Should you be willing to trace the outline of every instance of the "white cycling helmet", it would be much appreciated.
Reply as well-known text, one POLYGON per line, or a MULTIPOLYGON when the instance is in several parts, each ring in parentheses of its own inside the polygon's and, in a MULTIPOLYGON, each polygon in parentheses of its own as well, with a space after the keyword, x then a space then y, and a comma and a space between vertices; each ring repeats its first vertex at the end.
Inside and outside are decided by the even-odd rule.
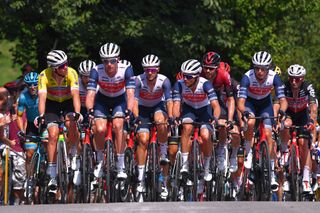
POLYGON ((181 65, 181 70, 183 74, 194 75, 200 74, 202 69, 201 64, 198 60, 194 59, 190 59, 186 61, 181 65))
POLYGON ((102 46, 101 47, 99 52, 101 59, 110 58, 114 58, 119 56, 120 54, 120 48, 117 44, 113 43, 107 43, 102 46))
POLYGON ((263 51, 258 51, 260 52, 256 52, 253 57, 252 60, 253 65, 260 66, 268 66, 272 63, 272 59, 271 54, 267 53, 269 52, 263 51))
POLYGON ((84 60, 86 61, 81 62, 78 69, 80 75, 87 76, 91 75, 90 74, 90 72, 93 68, 94 66, 95 68, 96 64, 94 61, 88 60, 84 60))
POLYGON ((47 63, 48 67, 58 67, 58 66, 63 64, 67 62, 67 56, 64 51, 60 50, 53 50, 49 52, 47 56, 47 63))
POLYGON ((149 54, 145 56, 142 60, 142 66, 145 67, 156 67, 160 66, 160 60, 157 56, 152 54, 149 54))
POLYGON ((288 70, 288 75, 291 77, 304 77, 306 74, 306 69, 302 66, 298 64, 293 64, 295 65, 292 65, 288 68, 287 72, 288 70))

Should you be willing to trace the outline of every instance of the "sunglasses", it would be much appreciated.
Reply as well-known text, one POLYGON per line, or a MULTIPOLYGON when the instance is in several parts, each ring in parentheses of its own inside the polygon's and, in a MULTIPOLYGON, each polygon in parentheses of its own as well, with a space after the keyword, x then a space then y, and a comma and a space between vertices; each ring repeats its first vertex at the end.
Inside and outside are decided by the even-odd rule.
POLYGON ((198 75, 189 75, 183 74, 183 79, 187 79, 188 80, 198 77, 198 75))
POLYGON ((256 71, 257 70, 267 71, 268 70, 268 66, 255 66, 253 67, 256 71))
POLYGON ((38 84, 31 84, 29 85, 28 83, 27 87, 30 88, 34 88, 38 87, 38 84))
POLYGON ((304 78, 302 77, 289 77, 289 81, 292 82, 294 81, 298 83, 302 81, 303 81, 304 78))
POLYGON ((157 68, 146 68, 143 70, 147 73, 156 73, 160 70, 157 68))
POLYGON ((116 64, 118 61, 118 59, 117 58, 113 58, 111 59, 104 59, 102 60, 104 64, 110 64, 108 63, 112 64, 116 64))
POLYGON ((58 69, 63 69, 68 66, 68 63, 67 62, 58 66, 58 69))
POLYGON ((211 67, 207 66, 203 66, 203 69, 208 70, 212 71, 210 70, 215 70, 219 67, 215 66, 209 66, 211 67))

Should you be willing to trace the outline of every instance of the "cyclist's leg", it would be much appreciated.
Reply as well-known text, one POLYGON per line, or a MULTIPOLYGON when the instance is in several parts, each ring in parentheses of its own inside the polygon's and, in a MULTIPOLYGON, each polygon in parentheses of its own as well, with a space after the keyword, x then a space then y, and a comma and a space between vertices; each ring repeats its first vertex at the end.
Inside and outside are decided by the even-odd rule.
POLYGON ((168 195, 167 183, 168 179, 169 169, 168 148, 168 131, 167 122, 168 118, 164 105, 164 103, 160 103, 154 110, 154 121, 158 123, 164 123, 162 124, 157 125, 157 137, 160 147, 160 161, 163 179, 162 185, 161 194, 160 193, 162 199, 166 199, 168 195))
POLYGON ((125 115, 126 103, 124 96, 123 97, 118 99, 121 100, 117 103, 116 103, 114 108, 113 109, 113 128, 115 136, 115 141, 114 139, 116 152, 117 157, 116 166, 118 172, 117 177, 120 178, 127 178, 127 174, 125 172, 124 153, 126 146, 126 141, 124 135, 124 119, 125 115), (122 118, 115 118, 117 117, 124 117, 122 118))
POLYGON ((57 144, 59 131, 57 123, 52 122, 57 121, 58 117, 56 114, 46 114, 46 119, 48 122, 47 128, 48 132, 48 136, 47 153, 48 161, 47 174, 50 178, 48 185, 50 190, 55 190, 57 186, 57 179, 56 181, 57 173, 57 166, 56 162, 57 158, 57 144))
MULTIPOLYGON (((274 141, 272 137, 272 129, 273 119, 264 119, 265 132, 266 138, 268 145, 268 149, 270 158, 271 178, 271 188, 276 191, 279 185, 277 181, 276 180, 275 168, 276 162, 276 153, 274 147, 275 142, 274 141)), ((259 113, 257 113, 259 116, 264 117, 268 117, 273 116, 273 106, 271 100, 270 102, 266 102, 259 110, 259 113)))
POLYGON ((201 147, 201 152, 203 153, 204 159, 204 172, 205 170, 204 179, 205 181, 209 181, 212 179, 212 175, 210 169, 210 165, 213 147, 212 137, 211 136, 213 131, 214 131, 212 127, 209 123, 213 118, 213 114, 211 105, 207 106, 197 110, 197 115, 199 122, 208 123, 206 124, 201 126, 200 129, 200 135, 202 140, 201 147))
POLYGON ((142 119, 137 130, 137 134, 138 144, 136 151, 137 160, 138 178, 137 191, 141 193, 141 192, 145 192, 145 164, 147 155, 147 151, 149 140, 149 130, 150 126, 146 123, 150 122, 150 114, 152 113, 149 108, 139 106, 139 115, 142 119))
POLYGON ((102 164, 104 156, 103 151, 104 151, 105 133, 106 135, 107 126, 106 128, 107 121, 106 119, 109 111, 108 110, 108 106, 104 106, 106 105, 104 104, 109 102, 104 102, 104 100, 98 93, 94 107, 94 118, 95 116, 94 124, 95 128, 94 129, 94 137, 96 157, 96 166, 94 170, 94 176, 98 178, 100 178, 101 177, 103 173, 102 168, 102 164))
MULTIPOLYGON (((24 144, 24 148, 26 152, 26 169, 27 173, 29 172, 29 168, 32 156, 33 156, 34 152, 37 147, 37 145, 36 143, 31 141, 32 142, 25 142, 24 144)), ((26 135, 31 136, 36 136, 38 135, 38 131, 36 127, 35 127, 33 122, 27 122, 27 124, 26 135)))
POLYGON ((160 103, 154 110, 154 121, 158 123, 164 123, 162 124, 157 125, 157 137, 160 147, 160 156, 161 154, 160 160, 162 163, 167 164, 169 161, 167 156, 168 144, 168 135, 167 124, 166 124, 168 117, 164 107, 163 103, 160 103))
MULTIPOLYGON (((245 131, 244 132, 244 138, 245 140, 244 145, 246 153, 246 156, 244 162, 244 166, 249 169, 251 168, 252 164, 252 157, 253 155, 251 147, 253 146, 254 138, 253 138, 255 123, 255 119, 249 119, 248 122, 247 130, 245 131)), ((255 109, 253 100, 249 99, 247 99, 245 103, 246 109, 249 112, 254 116, 255 114, 255 109)))
POLYGON ((182 106, 182 117, 181 115, 182 121, 182 126, 183 124, 181 135, 181 139, 182 165, 181 172, 188 172, 189 170, 188 157, 190 149, 191 144, 190 141, 190 137, 193 129, 193 125, 188 123, 195 121, 196 117, 193 109, 190 107, 184 104, 182 106))
MULTIPOLYGON (((217 164, 218 168, 220 171, 224 171, 226 166, 226 162, 225 150, 227 147, 227 129, 224 127, 220 127, 218 130, 218 138, 219 142, 217 148, 217 164)), ((223 125, 225 125, 228 117, 226 104, 224 102, 220 101, 219 101, 221 112, 220 117, 218 121, 218 124, 223 125)))
MULTIPOLYGON (((290 140, 290 129, 289 129, 292 125, 292 121, 290 113, 287 113, 288 117, 285 119, 284 124, 285 127, 290 127, 288 128, 282 128, 284 129, 280 130, 281 144, 280 149, 281 153, 280 166, 282 167, 282 171, 285 171, 285 168, 288 164, 289 153, 289 149, 288 145, 290 140)), ((290 182, 286 179, 286 175, 283 175, 283 182, 282 187, 283 191, 287 192, 290 191, 290 182)))

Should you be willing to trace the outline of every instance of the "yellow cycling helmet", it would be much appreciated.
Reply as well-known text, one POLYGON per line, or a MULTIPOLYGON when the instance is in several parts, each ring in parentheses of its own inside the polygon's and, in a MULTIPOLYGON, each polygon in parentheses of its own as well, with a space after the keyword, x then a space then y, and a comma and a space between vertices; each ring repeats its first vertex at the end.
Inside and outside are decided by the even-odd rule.
POLYGON ((275 65, 274 72, 276 72, 276 74, 279 74, 277 75, 281 76, 281 71, 280 67, 276 66, 275 65))

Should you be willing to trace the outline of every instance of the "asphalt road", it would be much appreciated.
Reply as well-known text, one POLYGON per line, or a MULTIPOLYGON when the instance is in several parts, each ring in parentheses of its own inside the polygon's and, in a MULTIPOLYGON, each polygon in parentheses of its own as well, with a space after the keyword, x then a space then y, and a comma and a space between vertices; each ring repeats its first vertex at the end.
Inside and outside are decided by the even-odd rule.
POLYGON ((100 204, 84 204, 46 205, 24 206, 4 206, 0 207, 0 212, 11 213, 58 213, 73 212, 77 213, 84 212, 123 212, 127 213, 132 212, 147 212, 151 213, 156 212, 176 213, 199 212, 203 213, 206 212, 215 213, 213 212, 222 213, 250 213, 254 212, 263 213, 284 213, 288 212, 293 213, 313 213, 320 212, 320 203, 310 202, 287 202, 283 203, 277 202, 203 202, 199 203, 185 202, 159 202, 157 203, 122 203, 100 204))

